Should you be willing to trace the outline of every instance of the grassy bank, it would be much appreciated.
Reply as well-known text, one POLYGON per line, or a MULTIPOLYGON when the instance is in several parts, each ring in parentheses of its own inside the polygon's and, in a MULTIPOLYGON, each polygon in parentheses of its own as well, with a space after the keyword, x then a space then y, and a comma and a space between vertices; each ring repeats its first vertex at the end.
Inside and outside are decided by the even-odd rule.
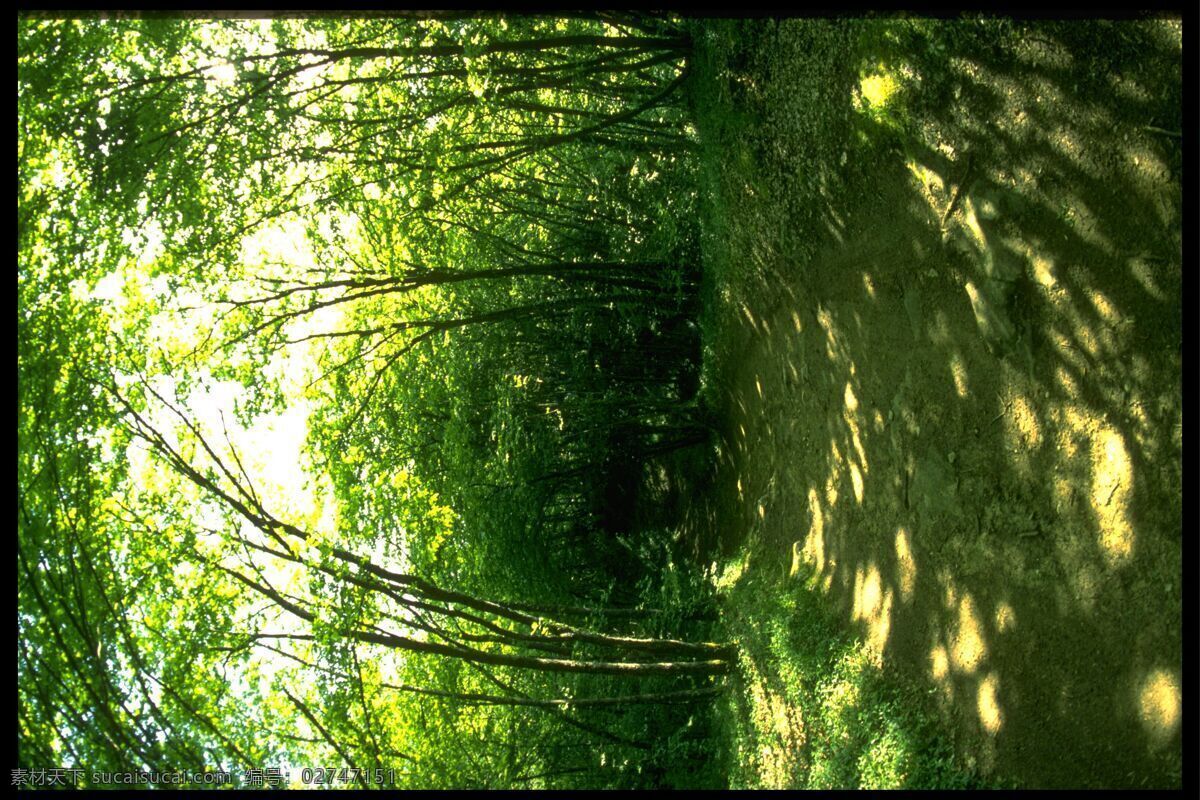
POLYGON ((733 754, 729 785, 734 788, 983 788, 1005 784, 983 779, 961 763, 938 720, 928 689, 887 671, 866 640, 847 631, 826 604, 810 572, 802 567, 785 577, 772 565, 751 566, 745 561, 728 562, 716 579, 723 593, 724 620, 740 652, 738 676, 718 717, 724 724, 733 754))

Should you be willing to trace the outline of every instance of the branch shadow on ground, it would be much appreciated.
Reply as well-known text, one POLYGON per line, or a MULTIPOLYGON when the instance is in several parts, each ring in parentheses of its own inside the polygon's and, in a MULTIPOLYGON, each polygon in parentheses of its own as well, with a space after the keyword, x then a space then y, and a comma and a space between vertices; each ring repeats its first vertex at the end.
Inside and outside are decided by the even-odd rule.
POLYGON ((930 686, 966 766, 1033 786, 1177 786, 1181 767, 1181 258, 1180 27, 1173 21, 1014 24, 888 20, 861 26, 859 72, 808 110, 819 121, 793 125, 777 108, 807 72, 788 69, 808 21, 787 21, 730 83, 750 87, 738 101, 751 139, 720 173, 727 289, 713 298, 724 320, 709 375, 724 391, 726 429, 711 514, 726 555, 748 548, 752 566, 812 571, 816 591, 880 653, 885 666, 930 686))

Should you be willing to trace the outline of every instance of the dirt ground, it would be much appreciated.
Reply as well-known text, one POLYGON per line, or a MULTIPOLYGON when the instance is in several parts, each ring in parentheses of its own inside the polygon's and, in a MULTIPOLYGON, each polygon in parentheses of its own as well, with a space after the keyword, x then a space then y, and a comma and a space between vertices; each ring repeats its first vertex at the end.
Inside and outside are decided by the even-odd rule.
POLYGON ((691 526, 725 556, 749 547, 753 562, 795 572, 814 570, 830 604, 876 648, 885 666, 927 682, 964 764, 1030 787, 1178 786, 1181 766, 1181 447, 1181 23, 1163 21, 1019 26, 933 23, 879 38, 875 66, 838 62, 839 23, 765 22, 729 73, 728 98, 747 134, 719 178, 732 268, 715 299, 722 324, 709 353, 726 439, 712 486, 694 499, 691 526))

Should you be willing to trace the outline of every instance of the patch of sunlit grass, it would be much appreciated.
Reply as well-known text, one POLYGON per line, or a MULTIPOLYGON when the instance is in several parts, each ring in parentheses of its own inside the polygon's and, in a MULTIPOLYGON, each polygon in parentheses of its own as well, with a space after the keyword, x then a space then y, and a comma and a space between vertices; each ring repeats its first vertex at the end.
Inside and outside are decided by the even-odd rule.
POLYGON ((736 560, 730 561, 719 567, 714 563, 713 568, 713 585, 719 593, 725 593, 732 589, 744 575, 748 568, 748 553, 743 552, 742 557, 736 560))
MULTIPOLYGON (((825 605, 810 565, 794 562, 794 580, 784 580, 774 573, 744 570, 745 554, 722 572, 724 623, 740 649, 739 670, 724 723, 729 726, 734 759, 731 786, 735 788, 882 788, 957 787, 977 785, 977 780, 957 764, 952 749, 938 727, 927 695, 916 685, 886 669, 870 640, 848 634, 825 605)), ((864 579, 864 603, 872 605, 872 583, 864 579)))
POLYGON ((912 77, 909 70, 903 68, 897 69, 881 64, 860 73, 860 79, 852 94, 852 104, 856 112, 863 117, 888 129, 898 132, 904 129, 904 114, 901 100, 906 82, 912 77))
POLYGON ((879 72, 863 77, 860 83, 858 97, 860 102, 871 108, 883 108, 887 106, 900 87, 899 83, 894 75, 887 72, 879 72))

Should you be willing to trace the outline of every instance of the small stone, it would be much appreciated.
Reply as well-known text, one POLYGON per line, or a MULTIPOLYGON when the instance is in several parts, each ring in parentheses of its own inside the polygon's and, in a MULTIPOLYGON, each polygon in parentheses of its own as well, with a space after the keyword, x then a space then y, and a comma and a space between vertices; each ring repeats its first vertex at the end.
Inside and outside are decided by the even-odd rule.
POLYGON ((950 464, 954 464, 957 457, 956 452, 952 451, 948 454, 947 459, 950 464))

